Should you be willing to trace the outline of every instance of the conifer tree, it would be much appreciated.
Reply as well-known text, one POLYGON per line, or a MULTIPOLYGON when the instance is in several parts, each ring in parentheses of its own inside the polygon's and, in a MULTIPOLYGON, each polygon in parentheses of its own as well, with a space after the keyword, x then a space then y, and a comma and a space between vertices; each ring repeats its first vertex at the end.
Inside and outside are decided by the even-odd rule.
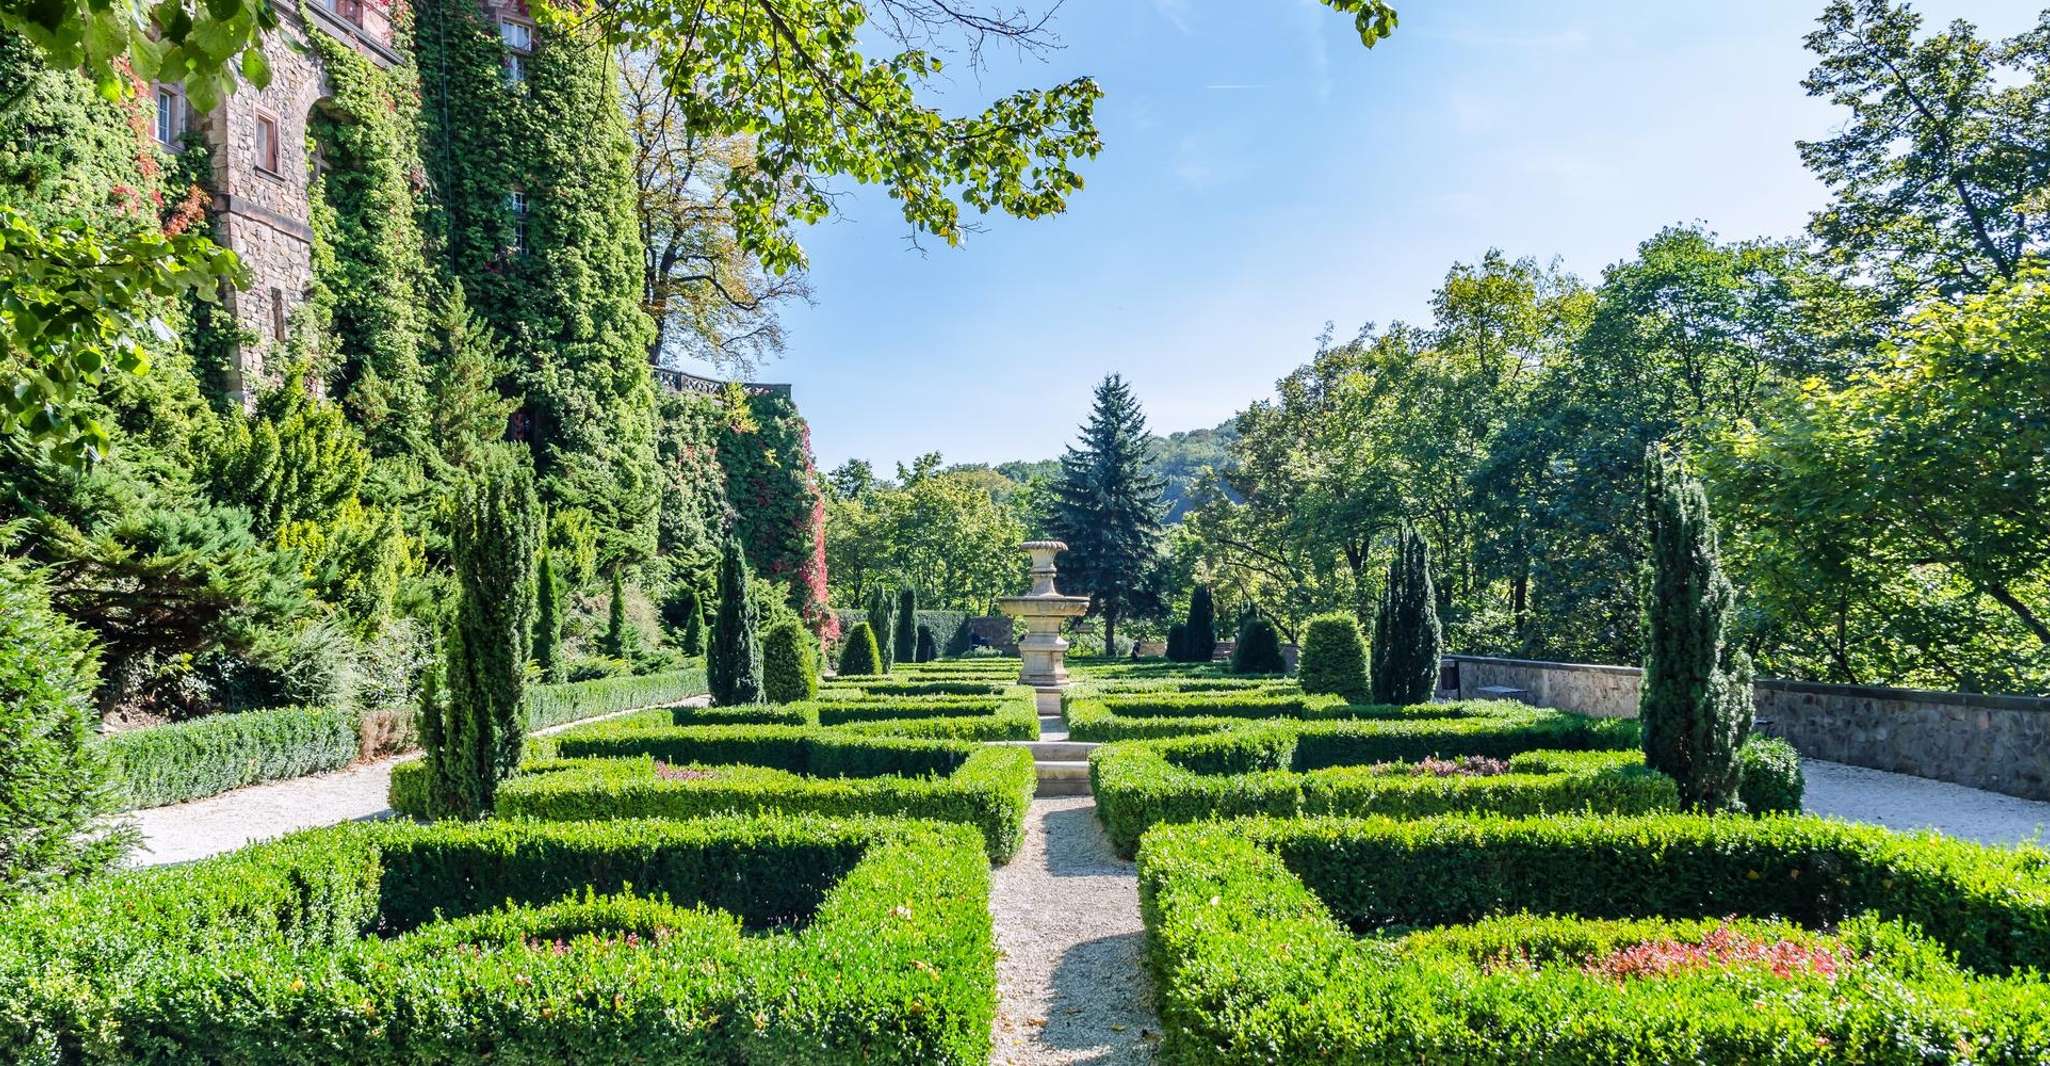
POLYGON ((1166 637, 1165 655, 1168 660, 1176 662, 1184 662, 1189 660, 1186 637, 1188 627, 1182 622, 1176 622, 1169 626, 1166 637))
POLYGON ((1286 672, 1286 661, 1281 650, 1278 633, 1268 620, 1255 614, 1248 614, 1239 628, 1229 666, 1230 671, 1237 674, 1280 674, 1286 672))
POLYGON ((1212 593, 1208 585, 1198 585, 1192 594, 1184 632, 1183 661, 1209 663, 1214 658, 1217 640, 1212 593))
POLYGON ((488 456, 495 443, 505 438, 508 417, 518 404, 502 396, 496 387, 502 343, 487 323, 468 307, 461 281, 455 281, 437 312, 435 328, 439 350, 430 385, 432 400, 426 413, 432 451, 446 464, 460 470, 474 469, 488 456))
POLYGON ((1678 781, 1682 804, 1690 810, 1716 811, 1731 808, 1739 787, 1740 766, 1736 755, 1751 721, 1751 669, 1748 656, 1730 642, 1737 594, 1720 567, 1718 542, 1701 485, 1655 447, 1647 450, 1644 481, 1650 561, 1644 600, 1645 658, 1641 683, 1639 716, 1646 764, 1678 781))
POLYGON ((544 680, 550 683, 559 683, 566 680, 562 649, 562 616, 564 591, 561 582, 556 576, 550 552, 543 547, 536 568, 537 604, 533 646, 534 659, 544 680))
POLYGON ((898 593, 893 624, 893 662, 917 662, 917 595, 914 588, 907 586, 898 593))
POLYGON ((497 785, 517 768, 524 743, 526 671, 537 610, 536 558, 540 540, 539 507, 532 474, 525 462, 501 453, 459 491, 451 542, 458 592, 454 622, 446 634, 439 683, 423 703, 422 735, 438 793, 437 807, 457 817, 478 817, 491 810, 497 785))
POLYGON ((1369 695, 1367 651, 1356 620, 1350 613, 1336 612, 1311 618, 1306 626, 1299 661, 1298 677, 1303 691, 1312 694, 1331 693, 1343 696, 1350 702, 1364 702, 1369 695))
POLYGON ((819 687, 816 639, 798 620, 785 620, 770 628, 763 642, 764 693, 768 702, 780 704, 815 698, 819 687))
POLYGON ((707 652, 706 641, 706 626, 702 598, 693 591, 690 595, 690 602, 681 641, 681 649, 684 655, 692 657, 704 656, 707 652))
POLYGON ((878 672, 887 674, 890 670, 894 659, 894 649, 891 639, 894 629, 895 601, 889 589, 879 583, 870 591, 865 604, 868 622, 877 642, 880 655, 878 672))
POLYGON ((915 660, 920 663, 932 662, 938 658, 938 647, 935 636, 931 628, 925 625, 918 626, 915 660))
POLYGON ((1108 654, 1116 645, 1116 628, 1120 618, 1149 615, 1161 609, 1158 587, 1147 579, 1158 558, 1164 508, 1164 482, 1149 472, 1147 422, 1127 382, 1113 373, 1097 387, 1091 417, 1083 427, 1080 442, 1064 453, 1052 500, 1051 533, 1069 547, 1059 563, 1065 591, 1091 596, 1091 612, 1104 618, 1104 647, 1108 654))
POLYGON ((718 583, 719 605, 708 656, 708 678, 714 705, 733 706, 763 702, 762 646, 757 632, 758 618, 749 598, 749 583, 751 576, 739 539, 729 534, 722 552, 718 583))
POLYGON ((613 658, 631 661, 639 651, 637 634, 628 617, 623 572, 624 566, 616 564, 612 567, 611 590, 607 629, 601 644, 605 654, 613 658))
POLYGON ((1443 645, 1430 572, 1428 546, 1416 531, 1405 528, 1399 532, 1376 615, 1372 648, 1371 695, 1376 703, 1406 706, 1428 702, 1435 693, 1443 645))
POLYGON ((880 652, 871 623, 864 621, 855 624, 847 630, 837 672, 840 677, 878 676, 883 672, 880 652))

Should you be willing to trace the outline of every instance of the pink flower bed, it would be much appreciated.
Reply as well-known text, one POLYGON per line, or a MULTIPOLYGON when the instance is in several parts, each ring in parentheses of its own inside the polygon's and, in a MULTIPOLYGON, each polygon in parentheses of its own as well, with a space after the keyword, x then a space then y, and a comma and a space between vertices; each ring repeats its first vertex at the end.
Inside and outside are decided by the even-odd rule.
POLYGON ((1752 966, 1763 968, 1782 979, 1800 975, 1815 975, 1833 979, 1846 957, 1830 950, 1789 940, 1763 941, 1747 937, 1724 924, 1696 943, 1671 940, 1650 941, 1622 948, 1589 962, 1584 968, 1588 973, 1619 979, 1666 976, 1674 974, 1752 966))

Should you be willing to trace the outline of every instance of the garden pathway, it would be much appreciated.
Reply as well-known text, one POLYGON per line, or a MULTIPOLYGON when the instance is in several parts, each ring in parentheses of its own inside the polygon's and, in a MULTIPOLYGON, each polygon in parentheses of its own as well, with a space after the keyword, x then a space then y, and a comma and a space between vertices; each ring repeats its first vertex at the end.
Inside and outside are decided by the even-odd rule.
POLYGON ((1143 970, 1141 925, 1134 864, 1117 858, 1097 819, 1091 796, 1035 798, 1030 811, 1024 845, 1011 863, 993 870, 992 905, 1001 957, 998 965, 999 1005, 992 1062, 1001 1066, 1056 1064, 1131 1066, 1152 1062, 1160 1028, 1151 1008, 1149 983, 1143 970))
POLYGON ((1913 776, 1815 760, 1804 760, 1805 791, 1804 806, 1809 812, 1880 825, 1897 830, 1934 829, 1957 838, 1998 845, 2043 839, 2050 826, 2050 804, 1913 776))
MULTIPOLYGON (((386 797, 392 766, 418 755, 413 753, 356 765, 335 772, 255 785, 184 803, 130 812, 129 816, 142 832, 141 845, 129 856, 128 865, 144 867, 196 860, 298 830, 390 816, 386 797)), ((536 731, 535 735, 544 735, 635 711, 625 711, 536 731)), ((686 703, 704 703, 702 696, 686 703)))

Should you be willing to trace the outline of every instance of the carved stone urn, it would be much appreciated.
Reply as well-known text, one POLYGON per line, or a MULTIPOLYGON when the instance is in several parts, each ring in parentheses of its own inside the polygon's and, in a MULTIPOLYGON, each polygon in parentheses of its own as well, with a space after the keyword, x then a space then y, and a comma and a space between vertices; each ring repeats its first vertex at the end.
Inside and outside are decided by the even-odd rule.
POLYGON ((1090 602, 1088 597, 1061 595, 1056 588, 1055 556, 1068 547, 1061 541, 1030 541, 1021 546, 1032 558, 1031 574, 1032 586, 1027 595, 1001 598, 999 602, 1000 610, 1007 616, 1024 619, 1028 631, 1020 641, 1021 670, 1020 683, 1044 689, 1062 689, 1068 682, 1063 659, 1070 644, 1059 633, 1065 619, 1085 615, 1090 602))

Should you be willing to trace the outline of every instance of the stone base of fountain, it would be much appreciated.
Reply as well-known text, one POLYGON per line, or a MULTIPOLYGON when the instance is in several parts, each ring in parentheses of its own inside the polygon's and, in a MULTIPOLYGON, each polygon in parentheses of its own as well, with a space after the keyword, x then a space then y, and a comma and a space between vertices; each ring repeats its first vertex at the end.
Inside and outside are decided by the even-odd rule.
POLYGON ((1047 713, 1049 697, 1055 714, 1059 713, 1060 692, 1069 684, 1064 660, 1069 644, 1059 633, 1065 620, 1087 614, 1089 597, 1059 595, 1055 587, 1055 555, 1067 547, 1060 541, 1033 541, 1021 546, 1031 555, 1033 587, 1027 595, 1000 599, 1002 613, 1025 621, 1028 633, 1018 642, 1021 661, 1020 683, 1038 688, 1041 713, 1047 713))

